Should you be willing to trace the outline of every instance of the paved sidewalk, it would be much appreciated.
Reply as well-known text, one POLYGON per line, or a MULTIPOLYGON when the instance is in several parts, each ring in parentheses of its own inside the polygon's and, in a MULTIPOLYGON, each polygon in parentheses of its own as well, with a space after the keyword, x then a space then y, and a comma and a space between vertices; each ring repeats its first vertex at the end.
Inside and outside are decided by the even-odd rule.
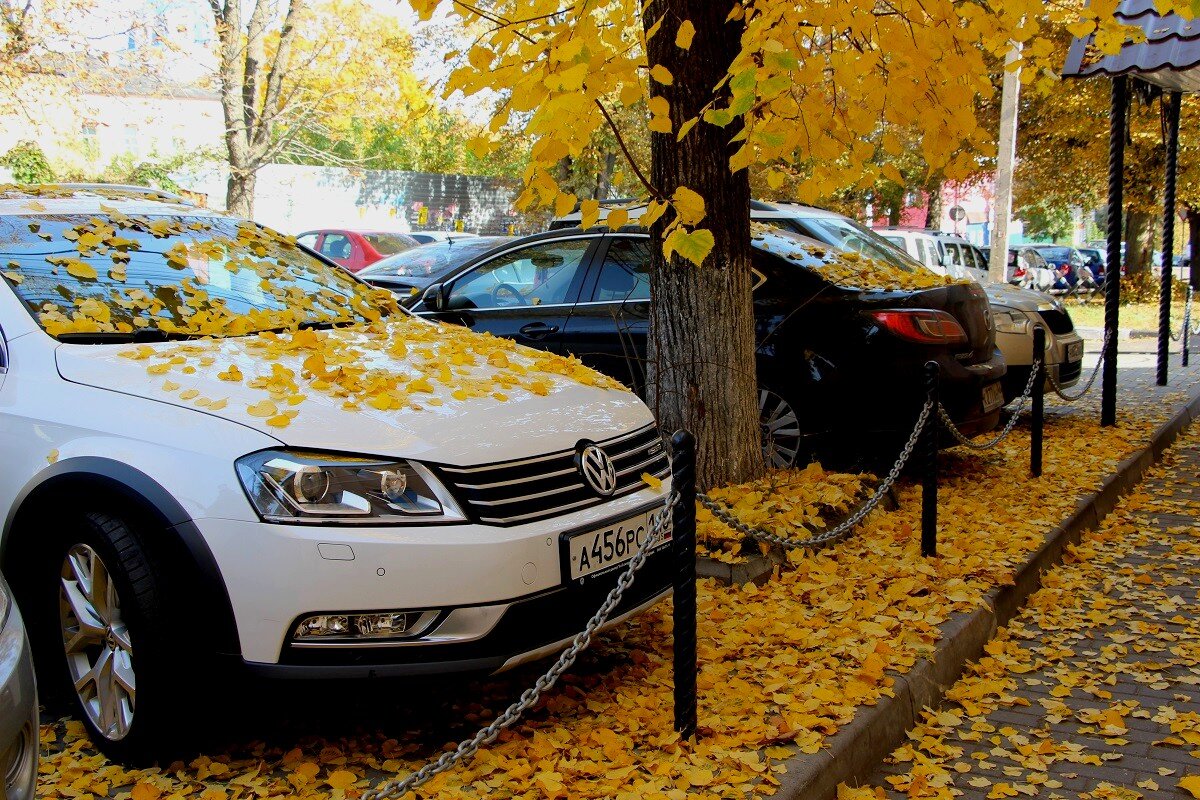
POLYGON ((1033 796, 1052 798, 1200 798, 1200 776, 1200 755, 1200 620, 1195 613, 1200 576, 1200 425, 1183 435, 1162 464, 1150 471, 1144 484, 1121 502, 1099 531, 1087 535, 1066 563, 1045 576, 1045 588, 1032 597, 1029 605, 987 649, 988 655, 946 694, 950 701, 941 713, 931 714, 865 787, 845 794, 854 796, 999 798, 1033 796))

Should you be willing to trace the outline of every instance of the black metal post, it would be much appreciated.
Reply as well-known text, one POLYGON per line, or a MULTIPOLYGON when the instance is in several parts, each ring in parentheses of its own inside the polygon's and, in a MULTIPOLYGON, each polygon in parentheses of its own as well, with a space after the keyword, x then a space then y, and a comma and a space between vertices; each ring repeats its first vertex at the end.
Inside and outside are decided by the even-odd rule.
POLYGON ((922 479, 921 548, 921 554, 925 557, 934 557, 937 553, 937 480, 939 439, 938 413, 938 392, 940 376, 939 365, 934 361, 928 361, 925 365, 924 375, 926 394, 926 402, 930 404, 930 411, 922 437, 924 459, 922 479))
POLYGON ((1031 474, 1035 477, 1040 477, 1042 473, 1043 437, 1044 427, 1044 392, 1047 368, 1046 364, 1045 329, 1040 325, 1035 327, 1033 339, 1033 357, 1037 363, 1033 386, 1032 405, 1030 466, 1031 474))
POLYGON ((697 724, 697 699, 696 684, 697 662, 696 599, 695 440, 690 432, 681 429, 672 437, 672 487, 678 494, 678 502, 673 511, 672 551, 674 562, 673 631, 674 705, 674 728, 685 740, 695 736, 697 724))
POLYGON ((1160 288, 1159 321, 1157 356, 1157 384, 1164 387, 1168 382, 1171 295, 1173 276, 1174 237, 1176 214, 1176 193, 1181 92, 1170 92, 1166 106, 1166 123, 1163 236, 1160 288))
MULTIPOLYGON (((1182 345, 1182 366, 1186 367, 1189 366, 1189 344, 1191 323, 1190 314, 1194 290, 1192 285, 1189 281, 1185 303, 1185 308, 1183 320, 1182 345)), ((1192 271, 1195 276, 1195 267, 1191 267, 1192 271)))
POLYGON ((1122 258, 1121 247, 1123 211, 1124 150, 1126 135, 1126 120, 1129 102, 1127 77, 1122 75, 1112 78, 1110 121, 1107 221, 1107 257, 1105 287, 1105 335, 1108 345, 1104 352, 1102 384, 1101 426, 1113 426, 1116 420, 1117 361, 1121 270, 1122 258))

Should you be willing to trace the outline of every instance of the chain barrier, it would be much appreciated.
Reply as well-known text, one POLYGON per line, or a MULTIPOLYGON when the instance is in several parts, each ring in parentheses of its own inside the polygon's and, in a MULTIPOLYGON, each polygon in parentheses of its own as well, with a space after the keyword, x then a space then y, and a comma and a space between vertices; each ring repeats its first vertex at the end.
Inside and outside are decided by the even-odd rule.
POLYGON ((702 493, 696 493, 697 500, 723 523, 746 536, 788 549, 796 549, 816 547, 842 538, 858 525, 868 514, 876 508, 898 478, 904 466, 909 459, 932 412, 932 405, 927 401, 922 408, 912 433, 900 453, 897 461, 873 494, 848 517, 836 526, 815 536, 804 539, 796 539, 781 536, 772 532, 751 527, 736 517, 724 505, 702 493))
POLYGON ((1097 358, 1097 363, 1083 390, 1073 395, 1067 394, 1060 385, 1051 370, 1047 369, 1046 374, 1054 392, 1059 398, 1067 402, 1074 402, 1085 396, 1090 390, 1099 374, 1104 361, 1104 355, 1111 342, 1111 336, 1107 331, 1102 346, 1097 358))
POLYGON ((535 705, 546 691, 552 688, 588 646, 597 630, 606 623, 613 610, 618 606, 625 592, 632 584, 637 573, 643 566, 651 549, 658 544, 680 495, 673 490, 664 507, 654 514, 645 539, 597 611, 550 668, 508 708, 488 725, 480 729, 473 737, 461 741, 453 751, 449 751, 402 779, 387 781, 364 793, 361 800, 394 800, 417 788, 435 776, 474 756, 482 746, 493 742, 503 730, 515 724, 527 710, 535 705))
POLYGON ((955 425, 943 405, 939 401, 938 408, 938 414, 941 422, 959 444, 975 450, 987 450, 996 446, 1011 434, 1024 411, 1025 407, 1031 399, 1037 375, 1042 364, 1041 359, 1033 361, 1029 378, 1017 405, 1008 422, 999 434, 986 442, 979 443, 964 435, 955 425))

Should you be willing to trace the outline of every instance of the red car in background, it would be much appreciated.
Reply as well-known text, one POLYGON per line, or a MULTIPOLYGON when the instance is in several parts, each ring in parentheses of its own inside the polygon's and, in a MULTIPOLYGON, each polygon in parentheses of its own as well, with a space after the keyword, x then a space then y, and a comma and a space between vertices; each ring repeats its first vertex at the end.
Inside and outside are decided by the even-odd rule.
POLYGON ((384 231, 363 231, 343 229, 328 229, 303 232, 296 237, 300 244, 326 256, 351 272, 356 272, 388 256, 396 254, 420 245, 418 241, 407 234, 384 231))

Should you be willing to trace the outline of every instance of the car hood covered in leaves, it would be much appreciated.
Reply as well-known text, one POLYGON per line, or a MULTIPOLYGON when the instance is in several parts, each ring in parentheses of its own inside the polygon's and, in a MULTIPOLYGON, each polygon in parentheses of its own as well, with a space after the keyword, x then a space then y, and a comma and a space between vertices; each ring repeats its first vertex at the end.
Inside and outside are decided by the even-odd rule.
POLYGON ((365 327, 133 345, 60 345, 55 352, 59 371, 65 380, 181 406, 248 426, 295 447, 423 459, 448 464, 477 464, 532 456, 574 447, 580 439, 605 439, 653 422, 651 414, 639 399, 618 384, 570 359, 522 347, 508 340, 408 318, 365 327))

